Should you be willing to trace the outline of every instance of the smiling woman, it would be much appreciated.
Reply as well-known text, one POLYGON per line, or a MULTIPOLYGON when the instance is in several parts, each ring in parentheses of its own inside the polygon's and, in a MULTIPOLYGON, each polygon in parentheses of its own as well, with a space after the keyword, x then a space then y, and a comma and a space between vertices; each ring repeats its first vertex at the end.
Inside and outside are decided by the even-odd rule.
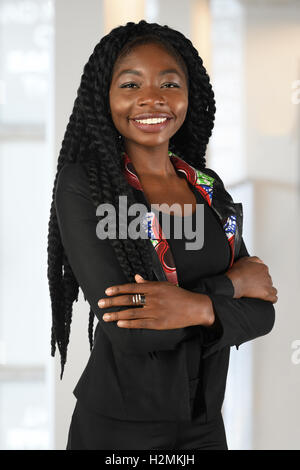
MULTIPOLYGON (((205 166, 205 152, 214 124, 215 102, 209 78, 197 51, 181 33, 170 28, 142 20, 137 24, 131 22, 114 29, 97 44, 84 70, 74 107, 61 148, 54 185, 48 236, 48 274, 53 316, 51 353, 54 357, 57 342, 61 354, 62 378, 69 339, 73 302, 78 299, 79 285, 90 306, 89 334, 91 353, 88 363, 73 392, 77 399, 68 436, 67 449, 228 449, 221 410, 225 389, 230 347, 268 333, 273 328, 276 292, 266 266, 256 257, 250 258, 242 238, 242 205, 234 203, 217 173, 205 166), (123 236, 120 227, 125 215, 119 208, 120 196, 126 196, 130 210, 142 202, 149 210, 150 204, 178 204, 185 215, 185 204, 194 209, 189 211, 194 231, 196 227, 195 205, 204 205, 204 246, 199 249, 187 249, 185 236, 175 239, 175 218, 171 219, 169 237, 162 232, 158 216, 152 216, 151 230, 147 237, 123 236), (117 237, 97 238, 97 223, 103 220, 101 204, 116 208, 108 213, 108 223, 117 226, 117 237), (93 338, 94 315, 99 320, 93 338), (111 295, 107 290, 108 286, 115 289, 111 295), (111 316, 106 322, 103 314, 111 316)), ((125 222, 132 226, 132 214, 125 222)))
POLYGON ((124 147, 139 175, 152 174, 163 176, 167 176, 174 173, 168 154, 170 138, 181 128, 186 117, 188 106, 188 72, 184 62, 176 50, 164 46, 156 40, 155 42, 143 44, 131 44, 131 48, 125 48, 114 65, 109 94, 111 116, 114 124, 124 139, 124 147))

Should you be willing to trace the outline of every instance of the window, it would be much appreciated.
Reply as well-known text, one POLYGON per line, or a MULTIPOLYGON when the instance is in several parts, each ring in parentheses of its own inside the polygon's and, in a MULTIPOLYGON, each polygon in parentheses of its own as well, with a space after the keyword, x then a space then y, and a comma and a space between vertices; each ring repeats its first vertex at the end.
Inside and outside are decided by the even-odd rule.
POLYGON ((48 287, 46 274, 47 256, 47 224, 48 220, 52 178, 47 135, 49 73, 51 61, 53 2, 49 0, 0 0, 0 190, 1 246, 0 297, 1 306, 0 313, 0 449, 46 449, 51 447, 49 427, 50 422, 47 381, 50 355, 50 311, 48 287))

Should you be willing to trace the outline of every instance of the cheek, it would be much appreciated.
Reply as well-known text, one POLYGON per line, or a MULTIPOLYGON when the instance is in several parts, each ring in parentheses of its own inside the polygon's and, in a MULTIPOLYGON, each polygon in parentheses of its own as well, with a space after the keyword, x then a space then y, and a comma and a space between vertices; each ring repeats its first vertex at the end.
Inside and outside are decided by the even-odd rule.
POLYGON ((188 100, 184 100, 179 103, 178 102, 177 109, 175 110, 175 114, 177 115, 179 123, 183 123, 186 117, 187 112, 188 108, 188 100))
POLYGON ((127 100, 125 94, 118 90, 119 89, 114 89, 110 94, 110 100, 111 106, 116 107, 123 106, 126 102, 127 100))
POLYGON ((118 97, 116 93, 114 93, 110 95, 109 100, 111 115, 112 119, 115 124, 122 118, 124 117, 125 107, 124 102, 121 97, 118 97))
POLYGON ((126 99, 123 98, 125 97, 115 95, 111 102, 110 106, 111 108, 112 117, 116 120, 127 118, 129 114, 129 104, 126 99))

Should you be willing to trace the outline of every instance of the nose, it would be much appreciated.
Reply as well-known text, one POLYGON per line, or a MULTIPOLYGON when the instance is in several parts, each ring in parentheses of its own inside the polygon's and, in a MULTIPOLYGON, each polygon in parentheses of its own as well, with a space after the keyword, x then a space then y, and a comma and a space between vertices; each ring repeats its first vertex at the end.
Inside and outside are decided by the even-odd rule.
POLYGON ((145 104, 149 104, 151 103, 159 105, 160 104, 164 105, 168 103, 167 102, 164 96, 162 96, 161 91, 150 90, 148 91, 144 91, 144 93, 143 94, 139 96, 137 103, 139 105, 145 104))

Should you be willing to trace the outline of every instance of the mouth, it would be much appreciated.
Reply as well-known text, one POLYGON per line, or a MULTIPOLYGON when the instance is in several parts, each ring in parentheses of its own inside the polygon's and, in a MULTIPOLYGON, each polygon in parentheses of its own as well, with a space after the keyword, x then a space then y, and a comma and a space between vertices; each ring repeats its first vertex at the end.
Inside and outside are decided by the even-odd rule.
POLYGON ((145 132, 151 133, 152 132, 159 132, 167 127, 172 119, 173 118, 163 118, 165 119, 161 122, 157 123, 146 123, 138 122, 138 121, 134 119, 130 119, 134 126, 145 132))

